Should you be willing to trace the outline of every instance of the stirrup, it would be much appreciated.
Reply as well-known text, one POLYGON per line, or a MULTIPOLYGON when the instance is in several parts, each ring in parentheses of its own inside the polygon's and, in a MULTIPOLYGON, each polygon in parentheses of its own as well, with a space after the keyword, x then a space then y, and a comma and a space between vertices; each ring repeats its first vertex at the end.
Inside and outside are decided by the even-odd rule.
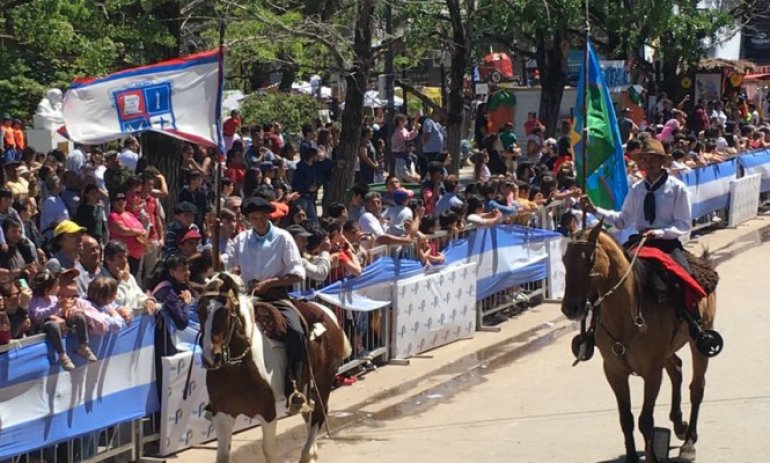
POLYGON ((311 413, 314 409, 314 404, 301 392, 296 387, 287 399, 287 415, 294 415, 298 413, 311 413))
POLYGON ((722 336, 716 330, 702 330, 695 339, 696 347, 700 353, 706 357, 711 358, 717 356, 723 350, 724 344, 722 336))

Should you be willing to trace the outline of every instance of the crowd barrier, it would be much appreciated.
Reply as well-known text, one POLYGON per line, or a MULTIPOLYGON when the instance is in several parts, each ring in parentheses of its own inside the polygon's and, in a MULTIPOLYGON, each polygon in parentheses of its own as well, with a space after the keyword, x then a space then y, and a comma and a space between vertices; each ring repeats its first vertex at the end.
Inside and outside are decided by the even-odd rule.
MULTIPOLYGON (((92 346, 100 361, 86 367, 76 354, 77 370, 63 373, 40 335, 0 348, 0 463, 45 461, 73 463, 80 461, 102 461, 118 457, 134 460, 146 455, 148 443, 156 448, 153 453, 169 454, 213 438, 213 431, 201 408, 206 396, 201 368, 193 368, 195 386, 191 400, 181 401, 180 377, 190 362, 199 363, 199 355, 186 351, 163 360, 163 381, 170 386, 163 400, 158 400, 154 363, 154 319, 140 316, 128 330, 92 339, 92 346)), ((430 237, 443 250, 447 265, 428 269, 413 258, 416 254, 410 247, 377 246, 370 250, 373 261, 359 277, 333 282, 306 282, 299 290, 313 300, 331 307, 357 350, 339 370, 347 372, 374 358, 382 362, 404 359, 490 327, 489 320, 500 312, 543 299, 559 300, 564 290, 564 269, 560 259, 567 240, 553 232, 567 204, 554 201, 536 214, 538 229, 508 226, 463 230, 459 239, 451 239, 444 231, 430 237), (475 284, 467 284, 470 276, 475 276, 475 284)), ((696 223, 713 224, 715 216, 734 226, 756 215, 759 203, 770 196, 770 150, 757 150, 723 163, 693 170, 682 178, 692 195, 693 216, 696 223)), ((256 425, 254 420, 240 419, 239 429, 256 425)))

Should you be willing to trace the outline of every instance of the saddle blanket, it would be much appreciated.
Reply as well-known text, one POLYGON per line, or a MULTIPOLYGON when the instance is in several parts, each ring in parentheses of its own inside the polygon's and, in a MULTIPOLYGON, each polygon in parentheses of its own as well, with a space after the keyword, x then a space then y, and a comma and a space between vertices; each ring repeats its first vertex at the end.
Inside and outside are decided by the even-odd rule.
POLYGON ((673 275, 683 284, 684 290, 684 296, 686 307, 691 310, 695 308, 698 302, 707 296, 707 292, 695 278, 675 261, 671 256, 656 248, 645 246, 639 250, 638 258, 646 260, 652 260, 658 262, 669 274, 673 275))

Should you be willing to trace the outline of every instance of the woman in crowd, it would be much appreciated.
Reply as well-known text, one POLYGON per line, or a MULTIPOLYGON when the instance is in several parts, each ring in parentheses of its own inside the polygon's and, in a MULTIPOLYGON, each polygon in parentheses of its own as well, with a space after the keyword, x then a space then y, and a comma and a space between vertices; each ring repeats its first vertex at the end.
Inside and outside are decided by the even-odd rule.
POLYGON ((101 197, 101 192, 96 184, 89 184, 84 188, 83 197, 84 199, 78 207, 75 220, 78 224, 85 228, 88 235, 92 236, 100 243, 104 243, 104 239, 107 227, 104 222, 104 208, 101 197))
POLYGON ((490 226, 496 224, 501 223, 504 218, 500 211, 496 209, 489 212, 484 212, 484 198, 478 195, 472 195, 467 198, 468 207, 466 220, 470 224, 484 226, 490 226))
POLYGON ((139 270, 140 260, 146 249, 144 245, 148 244, 147 237, 147 231, 144 226, 137 218, 137 217, 126 210, 127 198, 125 193, 118 193, 113 196, 111 203, 111 212, 108 218, 108 226, 111 240, 119 241, 125 244, 128 251, 128 260, 131 273, 135 276, 139 270))
POLYGON ((152 291, 153 296, 162 307, 159 313, 164 324, 177 330, 183 330, 187 328, 191 315, 194 311, 195 307, 192 290, 189 284, 191 271, 187 259, 180 255, 174 255, 165 261, 159 282, 152 291))

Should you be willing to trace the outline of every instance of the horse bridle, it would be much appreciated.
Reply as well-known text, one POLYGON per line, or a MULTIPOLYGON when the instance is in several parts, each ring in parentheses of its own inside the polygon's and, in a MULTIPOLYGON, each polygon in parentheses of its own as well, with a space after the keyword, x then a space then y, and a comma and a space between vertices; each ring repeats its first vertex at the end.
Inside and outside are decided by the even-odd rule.
MULTIPOLYGON (((600 307, 602 302, 616 292, 622 285, 630 275, 637 260, 642 247, 647 239, 644 235, 639 242, 633 255, 628 268, 616 284, 604 293, 599 293, 599 296, 592 302, 588 297, 585 302, 586 308, 581 318, 581 324, 580 337, 585 340, 587 334, 592 335, 595 331, 597 325, 602 327, 610 338, 614 341, 612 351, 615 355, 620 357, 624 356, 626 349, 624 345, 610 333, 608 329, 600 321, 600 307), (592 315, 590 328, 586 327, 588 315, 592 315)), ((567 243, 569 244, 586 243, 593 244, 592 252, 589 259, 590 265, 588 274, 590 278, 600 276, 595 269, 596 262, 595 260, 598 244, 583 240, 567 243)), ((646 331, 646 321, 644 318, 640 301, 637 307, 636 314, 631 313, 634 325, 642 332, 646 331)), ((573 367, 581 361, 587 360, 591 357, 586 358, 587 350, 582 344, 573 367)), ((590 294, 590 279, 589 282, 588 294, 590 294)))
MULTIPOLYGON (((224 340, 222 350, 222 361, 216 365, 212 366, 208 366, 203 362, 203 367, 208 370, 216 370, 231 366, 237 366, 241 364, 244 358, 248 355, 251 350, 251 343, 247 344, 242 353, 234 357, 230 355, 232 339, 236 329, 239 326, 243 327, 243 324, 237 314, 229 312, 234 311, 235 304, 231 308, 227 308, 228 312, 228 323, 227 333, 224 340)), ((228 294, 221 292, 211 291, 202 293, 200 297, 215 297, 224 296, 232 300, 228 294)), ((202 331, 199 331, 199 336, 202 331)))

